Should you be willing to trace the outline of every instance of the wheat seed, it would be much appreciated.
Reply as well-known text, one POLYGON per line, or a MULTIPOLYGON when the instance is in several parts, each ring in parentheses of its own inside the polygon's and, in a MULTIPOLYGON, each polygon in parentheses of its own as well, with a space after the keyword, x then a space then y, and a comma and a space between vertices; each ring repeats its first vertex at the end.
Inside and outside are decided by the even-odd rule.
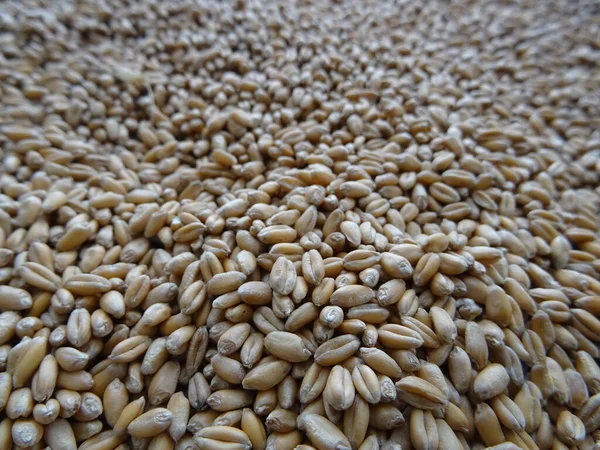
POLYGON ((593 1, 437 3, 428 8, 405 1, 326 2, 198 1, 93 4, 73 2, 56 4, 8 1, 1 6, 3 44, 0 53, 0 374, 0 448, 209 449, 389 450, 594 448, 600 426, 600 328, 599 158, 597 9, 593 1))

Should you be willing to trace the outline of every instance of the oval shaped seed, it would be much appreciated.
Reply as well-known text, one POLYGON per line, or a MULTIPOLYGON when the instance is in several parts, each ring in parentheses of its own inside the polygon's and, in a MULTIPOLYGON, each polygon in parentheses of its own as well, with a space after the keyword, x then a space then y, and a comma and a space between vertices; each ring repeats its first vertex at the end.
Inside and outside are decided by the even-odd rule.
POLYGON ((0 308, 4 311, 16 311, 25 310, 31 308, 33 301, 31 295, 25 290, 4 285, 0 287, 0 308))
POLYGON ((356 336, 350 335, 343 335, 332 339, 320 345, 315 352, 314 357, 315 362, 321 365, 329 366, 337 364, 343 361, 355 353, 360 347, 360 341, 356 336))
POLYGON ((109 357, 114 363, 126 363, 134 361, 143 355, 149 347, 152 341, 148 336, 139 335, 141 336, 134 336, 126 339, 115 346, 109 357))
POLYGON ((223 333, 219 339, 217 346, 218 352, 225 355, 229 355, 239 350, 242 346, 250 334, 251 328, 249 324, 245 323, 241 323, 235 325, 223 333))
POLYGON ((405 326, 393 324, 388 324, 378 328, 378 340, 388 347, 396 349, 409 349, 421 347, 424 342, 420 334, 405 326))
POLYGON ((209 407, 216 411, 225 412, 239 409, 249 405, 253 402, 253 398, 248 391, 231 389, 222 389, 210 395, 206 401, 209 407))
POLYGON ((265 423, 270 430, 280 433, 284 433, 292 431, 296 429, 297 414, 292 411, 286 410, 282 408, 276 408, 265 418, 265 423))
POLYGON ((65 282, 64 287, 75 295, 92 295, 110 291, 112 287, 111 283, 106 279, 98 275, 88 274, 78 274, 72 276, 65 282))
POLYGON ((242 285, 246 279, 246 275, 241 272, 234 271, 230 272, 222 273, 213 276, 207 283, 207 292, 211 295, 219 295, 234 291, 242 285))
POLYGON ((404 257, 394 253, 386 252, 382 254, 380 263, 385 273, 394 278, 403 279, 410 278, 413 274, 413 268, 410 262, 404 257))
POLYGON ((457 346, 455 346, 448 357, 448 364, 450 379, 458 391, 462 394, 466 393, 471 383, 472 373, 471 362, 469 356, 464 350, 457 346))
MULTIPOLYGON (((46 355, 43 358, 32 381, 31 387, 34 399, 38 402, 43 402, 49 399, 54 392, 58 375, 58 366, 56 358, 52 355, 46 355)), ((16 370, 13 376, 13 387, 20 387, 20 383, 15 380, 16 370)), ((36 357, 28 352, 23 358, 34 358, 36 357)), ((36 366, 35 359, 29 361, 29 364, 36 366)))
POLYGON ((44 439, 47 445, 51 448, 60 448, 66 450, 76 450, 77 446, 73 430, 69 422, 64 419, 60 418, 45 426, 44 432, 44 439))
POLYGON ((264 244, 290 243, 295 241, 297 235, 297 231, 289 226, 285 225, 272 225, 266 227, 259 231, 256 237, 264 244))
POLYGON ((237 292, 244 303, 252 305, 266 305, 270 303, 272 299, 272 289, 269 284, 261 281, 249 281, 240 286, 237 292))
POLYGON ((19 271, 22 278, 29 284, 40 289, 51 292, 54 292, 61 287, 62 281, 60 277, 48 268, 40 264, 33 262, 25 262, 19 267, 19 271))
POLYGON ((395 304, 399 302, 406 291, 406 283, 402 280, 390 280, 380 286, 377 292, 377 303, 381 306, 389 306, 395 304))
POLYGON ((438 448, 439 442, 439 437, 435 421, 435 419, 430 411, 414 408, 411 412, 409 424, 410 426, 410 438, 412 443, 417 450, 428 450, 438 448))
POLYGON ((299 399, 303 404, 307 404, 319 397, 326 385, 331 369, 328 367, 324 367, 314 362, 307 371, 302 381, 299 392, 299 399))
POLYGON ((309 349, 305 345, 302 339, 297 335, 293 333, 276 331, 268 334, 264 340, 264 346, 270 353, 279 358, 294 363, 308 360, 312 355, 309 349))
POLYGON ((195 434, 193 438, 195 444, 198 446, 199 450, 210 450, 214 448, 248 450, 252 448, 252 443, 248 435, 241 430, 230 426, 211 426, 202 429, 195 434))
POLYGON ((323 279, 325 275, 325 268, 321 254, 316 249, 312 249, 302 255, 302 273, 305 280, 312 285, 318 285, 323 279))
POLYGON ((287 374, 291 371, 292 367, 291 363, 283 360, 274 359, 267 362, 262 362, 247 373, 242 382, 242 386, 246 389, 260 390, 260 391, 269 389, 275 386, 284 379, 287 374))
POLYGON ((330 372, 327 382, 323 391, 323 400, 333 407, 338 410, 345 410, 351 407, 354 401, 355 395, 355 390, 351 375, 351 374, 347 369, 340 365, 336 365, 330 372))
POLYGON ((349 286, 344 286, 334 291, 331 295, 329 302, 330 304, 344 308, 348 308, 368 303, 375 299, 375 291, 367 286, 355 285, 347 285, 349 286))
POLYGON ((108 430, 95 435, 92 437, 84 441, 78 448, 78 450, 89 450, 99 448, 116 448, 127 439, 126 435, 119 434, 112 430, 108 430))
POLYGON ((32 447, 40 442, 44 433, 44 427, 34 420, 28 419, 17 419, 12 426, 11 433, 14 444, 21 447, 32 447))
POLYGON ((95 419, 100 416, 103 412, 103 405, 102 401, 99 397, 94 394, 90 392, 84 392, 81 397, 81 406, 78 411, 74 414, 73 418, 79 421, 83 422, 87 422, 95 419))
POLYGON ((473 390, 476 396, 482 400, 486 400, 501 394, 506 388, 510 380, 509 376, 505 369, 502 365, 493 363, 484 368, 473 381, 473 390))
POLYGON ((380 261, 381 256, 378 252, 369 250, 364 250, 360 249, 349 252, 343 259, 344 269, 351 271, 361 271, 372 267, 380 261))
POLYGON ((33 409, 33 397, 30 388, 23 388, 17 389, 11 392, 6 405, 5 412, 7 417, 14 420, 23 417, 28 417, 31 413, 33 409))
POLYGON ((430 315, 433 325, 433 327, 440 341, 444 344, 449 344, 454 342, 457 336, 457 328, 452 318, 445 309, 435 306, 430 309, 430 315))
POLYGON ((264 344, 263 346, 264 339, 262 333, 252 333, 246 340, 243 345, 240 351, 240 359, 245 368, 252 368, 260 359, 262 355, 264 344))
POLYGON ((252 445, 252 448, 258 450, 264 450, 266 446, 267 436, 265 428, 258 416, 249 408, 244 408, 242 412, 241 429, 248 437, 252 445))
POLYGON ((337 428, 334 424, 324 417, 316 414, 308 414, 301 416, 299 425, 301 429, 305 431, 309 439, 317 448, 322 449, 350 450, 351 448, 349 441, 339 428, 337 428))
POLYGON ((379 380, 376 373, 367 365, 363 364, 358 364, 352 372, 352 380, 357 391, 368 403, 375 404, 379 403, 381 400, 381 388, 379 380))
POLYGON ((285 328, 287 331, 294 332, 298 331, 300 329, 317 318, 319 314, 319 309, 312 303, 304 303, 299 307, 294 310, 289 316, 285 323, 285 328))
POLYGON ((396 361, 390 356, 382 350, 377 348, 368 348, 364 347, 360 349, 360 355, 367 364, 374 370, 393 379, 397 379, 402 375, 402 370, 396 361))
MULTIPOLYGON (((19 388, 28 384, 31 378, 41 365, 44 360, 47 346, 47 339, 41 336, 37 336, 30 340, 26 349, 22 355, 11 369, 13 386, 15 388, 19 388)), ((50 386, 43 386, 39 383, 35 383, 35 387, 37 387, 40 394, 45 396, 50 388, 53 381, 52 372, 48 374, 50 377, 50 386)), ((51 357, 46 360, 45 367, 51 370, 56 368, 56 363, 55 358, 51 357)), ((37 381, 40 381, 39 376, 37 381)))
POLYGON ((51 399, 44 403, 37 403, 33 409, 33 418, 39 423, 43 425, 49 424, 53 422, 58 418, 60 410, 60 406, 59 402, 55 399, 51 399))
POLYGON ((148 398, 150 405, 156 406, 164 403, 173 395, 177 387, 181 369, 180 364, 173 361, 168 361, 160 367, 160 368, 154 375, 148 386, 148 398))
POLYGON ((272 267, 269 279, 269 283, 273 291, 281 295, 288 295, 293 291, 296 284, 297 276, 296 270, 294 265, 291 261, 284 257, 280 257, 275 262, 272 267))
POLYGON ((236 360, 220 354, 216 354, 211 360, 211 364, 215 372, 225 380, 230 383, 237 384, 241 383, 247 374, 241 363, 236 360))
POLYGON ((405 422, 404 416, 402 414, 396 407, 390 404, 382 404, 374 405, 370 407, 369 425, 375 429, 384 430, 390 430, 402 426, 405 422))
POLYGON ((135 438, 146 438, 156 436, 169 428, 173 419, 172 413, 167 408, 155 408, 139 416, 129 423, 127 430, 130 435, 135 438))
POLYGON ((583 422, 576 416, 567 410, 563 410, 558 417, 556 425, 556 432, 559 439, 565 444, 569 446, 576 446, 586 437, 586 431, 583 422))
POLYGON ((396 383, 396 388, 400 399, 417 408, 427 410, 431 410, 447 404, 448 400, 445 394, 433 384, 425 380, 415 376, 407 376, 396 383))

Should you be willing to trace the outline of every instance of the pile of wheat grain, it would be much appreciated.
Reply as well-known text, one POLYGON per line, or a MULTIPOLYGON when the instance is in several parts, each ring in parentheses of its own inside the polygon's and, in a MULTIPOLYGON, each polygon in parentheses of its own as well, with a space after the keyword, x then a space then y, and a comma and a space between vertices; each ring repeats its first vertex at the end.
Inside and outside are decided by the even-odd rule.
POLYGON ((358 1, 68 0, 57 2, 8 0, 0 6, 0 449, 86 450, 341 450, 596 449, 600 443, 600 233, 600 7, 596 1, 358 1))

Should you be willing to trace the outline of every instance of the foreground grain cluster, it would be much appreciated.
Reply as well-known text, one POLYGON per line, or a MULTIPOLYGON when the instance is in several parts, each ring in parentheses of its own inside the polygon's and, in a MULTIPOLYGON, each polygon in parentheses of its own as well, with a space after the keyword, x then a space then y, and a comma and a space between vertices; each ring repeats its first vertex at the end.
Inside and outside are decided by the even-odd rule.
POLYGON ((600 444, 600 235, 600 12, 596 1, 389 2, 375 1, 107 1, 24 2, 0 3, 0 448, 72 449, 327 450, 597 449, 600 444))

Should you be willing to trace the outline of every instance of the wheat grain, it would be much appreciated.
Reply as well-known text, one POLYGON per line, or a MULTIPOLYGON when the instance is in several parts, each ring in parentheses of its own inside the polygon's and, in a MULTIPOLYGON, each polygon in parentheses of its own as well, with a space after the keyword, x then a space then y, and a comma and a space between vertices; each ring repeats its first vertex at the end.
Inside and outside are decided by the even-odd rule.
POLYGON ((592 448, 600 427, 598 346, 600 302, 599 182, 596 11, 592 1, 436 3, 432 9, 404 2, 302 2, 292 5, 260 1, 86 4, 68 1, 62 5, 10 1, 2 5, 3 34, 0 117, 0 410, 8 417, 0 423, 0 447, 115 448, 331 449, 592 448))

